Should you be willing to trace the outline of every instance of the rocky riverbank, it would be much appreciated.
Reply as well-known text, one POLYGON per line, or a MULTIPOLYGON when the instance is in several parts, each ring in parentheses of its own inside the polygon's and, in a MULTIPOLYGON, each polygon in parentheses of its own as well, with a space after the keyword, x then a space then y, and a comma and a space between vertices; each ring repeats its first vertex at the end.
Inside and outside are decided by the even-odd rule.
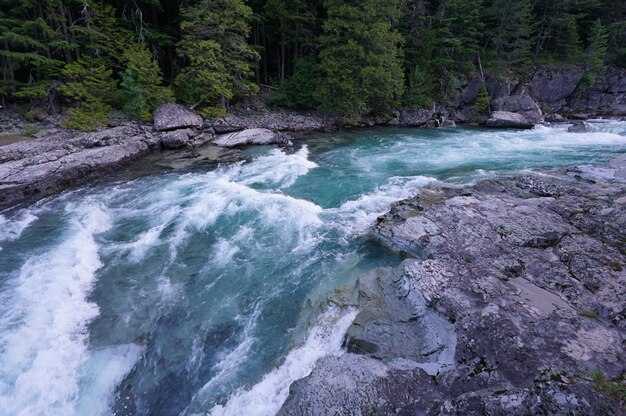
MULTIPOLYGON (((58 128, 59 118, 53 118, 32 125, 4 110, 0 114, 0 134, 11 135, 7 142, 19 141, 25 130, 43 129, 34 134, 34 139, 0 146, 0 210, 37 200, 115 170, 158 150, 171 150, 177 153, 168 153, 160 165, 175 168, 198 164, 210 164, 240 160, 245 157, 237 148, 257 144, 275 144, 287 146, 292 142, 289 133, 306 133, 337 130, 346 126, 342 117, 314 112, 297 112, 281 110, 255 110, 242 107, 220 120, 205 120, 180 105, 167 104, 155 112, 154 126, 125 122, 114 122, 109 128, 93 133, 79 133, 58 128)), ((443 127, 463 123, 478 123, 500 128, 530 128, 543 121, 565 121, 567 117, 578 119, 599 116, 626 117, 626 69, 610 68, 592 84, 586 85, 584 69, 575 66, 558 68, 544 67, 536 71, 529 82, 478 77, 461 83, 447 106, 428 109, 400 109, 386 117, 361 119, 363 126, 443 127), (487 89, 490 99, 490 108, 478 111, 476 106, 480 91, 487 89)), ((584 131, 584 124, 573 131, 584 131)))
POLYGON ((607 168, 578 167, 481 182, 462 188, 437 183, 422 190, 417 196, 394 204, 372 229, 370 236, 384 246, 409 256, 397 269, 381 268, 366 274, 352 287, 341 288, 331 295, 328 302, 344 307, 357 306, 360 312, 346 335, 347 354, 321 359, 311 375, 293 384, 280 415, 492 414, 497 415, 559 414, 614 415, 623 414, 626 367, 624 344, 626 336, 626 157, 620 157, 607 168))

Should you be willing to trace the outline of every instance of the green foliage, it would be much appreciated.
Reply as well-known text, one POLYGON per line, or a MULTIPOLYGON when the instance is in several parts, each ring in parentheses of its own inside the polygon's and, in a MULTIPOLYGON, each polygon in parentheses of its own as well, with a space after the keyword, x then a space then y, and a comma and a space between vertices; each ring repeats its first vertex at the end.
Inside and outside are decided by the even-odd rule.
POLYGON ((595 319, 599 319, 599 315, 597 312, 590 310, 583 310, 579 312, 579 315, 585 317, 595 319))
POLYGON ((311 58, 300 58, 294 62, 294 74, 288 78, 279 91, 275 92, 269 98, 267 103, 271 106, 295 109, 310 109, 316 107, 317 103, 314 93, 317 84, 319 80, 319 76, 316 63, 311 58))
POLYGON ((606 65, 608 37, 608 33, 606 29, 602 24, 598 18, 593 24, 590 31, 589 42, 588 40, 589 45, 586 51, 586 60, 590 65, 592 71, 597 73, 603 70, 606 65))
POLYGON ((622 408, 626 407, 626 379, 624 376, 611 380, 607 379, 603 373, 600 370, 596 369, 591 374, 591 378, 595 389, 610 399, 618 403, 622 408))
POLYGON ((531 63, 531 54, 530 47, 534 28, 533 23, 532 8, 530 0, 493 0, 491 7, 486 11, 492 26, 497 29, 494 32, 491 40, 494 50, 496 62, 496 71, 499 72, 506 61, 508 68, 515 72, 522 73, 527 71, 531 63))
POLYGON ((405 95, 404 104, 412 108, 429 108, 433 106, 433 100, 431 95, 434 88, 428 77, 428 74, 418 66, 416 66, 409 74, 405 95))
POLYGON ((63 75, 66 81, 59 89, 63 96, 78 104, 77 107, 69 108, 63 123, 66 127, 81 130, 89 130, 105 124, 108 120, 110 111, 117 98, 117 82, 112 79, 112 70, 107 69, 101 62, 86 58, 65 66, 63 70, 63 75))
POLYGON ((174 97, 170 88, 162 86, 162 76, 161 71, 157 63, 144 45, 138 45, 127 50, 124 57, 127 62, 125 71, 122 75, 122 80, 120 84, 123 104, 123 109, 126 114, 137 117, 145 121, 151 120, 153 111, 162 104, 174 101, 174 97))
POLYGON ((488 116, 490 104, 490 99, 485 85, 483 85, 472 107, 472 113, 475 118, 479 118, 488 116))
POLYGON ((324 23, 324 34, 321 38, 320 65, 321 80, 315 96, 320 103, 320 108, 327 111, 337 111, 346 115, 351 122, 358 122, 362 115, 371 114, 381 114, 399 105, 404 89, 404 78, 400 62, 401 53, 398 46, 401 42, 401 36, 393 27, 394 22, 399 18, 400 8, 399 2, 392 0, 366 0, 353 4, 338 0, 326 0, 324 4, 327 10, 328 17, 324 23), (365 26, 362 22, 369 22, 365 26))
POLYGON ((186 64, 176 79, 175 85, 177 96, 182 102, 189 104, 204 104, 209 107, 226 107, 230 99, 255 94, 258 90, 258 86, 249 80, 255 63, 259 58, 257 52, 249 46, 246 40, 250 30, 248 22, 252 16, 252 10, 240 0, 202 0, 181 10, 181 26, 182 38, 178 45, 179 54, 186 64))

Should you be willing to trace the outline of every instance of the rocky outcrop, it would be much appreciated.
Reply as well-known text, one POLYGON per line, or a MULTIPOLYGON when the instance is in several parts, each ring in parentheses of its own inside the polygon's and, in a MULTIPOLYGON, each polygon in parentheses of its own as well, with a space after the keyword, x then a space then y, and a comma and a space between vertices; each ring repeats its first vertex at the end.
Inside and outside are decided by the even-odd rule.
POLYGON ((212 142, 216 145, 226 147, 238 147, 248 145, 261 145, 278 144, 284 146, 292 145, 288 135, 280 133, 276 133, 270 130, 261 128, 255 128, 253 129, 247 129, 240 131, 217 136, 212 142))
POLYGON ((604 73, 595 75, 587 73, 584 68, 577 66, 562 67, 546 66, 537 70, 534 74, 529 85, 531 95, 542 107, 551 112, 560 112, 567 115, 578 113, 585 113, 589 116, 626 116, 626 69, 610 67, 606 69, 604 73))
POLYGON ((167 131, 188 128, 203 128, 203 121, 201 117, 186 107, 182 105, 174 103, 169 103, 161 106, 154 111, 154 126, 157 131, 167 131))
POLYGON ((341 121, 340 117, 326 116, 320 113, 312 112, 298 112, 283 110, 277 110, 275 111, 248 111, 244 113, 229 115, 223 118, 205 123, 205 128, 212 128, 216 134, 222 134, 240 131, 245 129, 260 128, 276 131, 305 132, 322 131, 334 130, 341 126, 341 121))
POLYGON ((486 120, 485 125, 489 127, 507 128, 530 129, 534 127, 535 123, 525 117, 524 115, 507 111, 493 111, 490 115, 490 117, 486 120))
MULTIPOLYGON (((619 395, 607 395, 606 385, 590 376, 595 370, 608 379, 620 379, 625 372, 626 306, 622 297, 626 290, 626 253, 622 244, 626 239, 626 183, 616 180, 626 169, 626 158, 620 158, 604 169, 581 167, 504 179, 484 181, 466 188, 432 184, 417 196, 394 204, 372 229, 372 238, 389 248, 412 256, 395 269, 379 269, 361 278, 353 290, 361 294, 360 315, 349 332, 346 342, 349 353, 321 360, 310 376, 293 384, 280 415, 339 414, 349 408, 351 414, 479 414, 512 415, 622 414, 619 395), (422 305, 431 316, 447 321, 445 325, 431 326, 438 335, 453 336, 453 363, 438 369, 428 378, 423 365, 429 362, 426 345, 434 335, 419 333, 427 321, 416 305, 422 305), (422 339, 405 341, 416 335, 422 339)), ((354 305, 354 297, 330 295, 329 302, 354 305)))
POLYGON ((148 153, 153 149, 159 148, 159 139, 138 126, 122 126, 94 133, 85 133, 77 135, 68 131, 63 131, 45 138, 16 143, 0 147, 0 209, 47 196, 94 177, 113 170, 148 153))
POLYGON ((527 93, 522 94, 502 97, 496 99, 491 102, 491 109, 494 111, 505 111, 519 114, 525 118, 530 123, 537 124, 543 121, 543 115, 539 106, 527 93))

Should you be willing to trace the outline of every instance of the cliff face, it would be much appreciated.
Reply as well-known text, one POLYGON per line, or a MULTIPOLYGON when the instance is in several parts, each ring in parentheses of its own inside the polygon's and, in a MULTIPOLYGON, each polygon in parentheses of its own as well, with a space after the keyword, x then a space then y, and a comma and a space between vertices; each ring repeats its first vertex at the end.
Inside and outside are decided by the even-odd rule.
POLYGON ((551 414, 621 414, 620 393, 607 393, 606 385, 591 376, 597 370, 620 386, 625 369, 626 308, 626 258, 624 249, 626 222, 626 160, 623 156, 606 169, 573 168, 499 180, 488 180, 469 187, 431 186, 415 197, 395 204, 372 229, 372 237, 383 245, 412 257, 395 269, 378 269, 361 277, 351 292, 341 288, 341 296, 332 295, 328 302, 358 307, 359 313, 346 337, 347 354, 323 359, 309 377, 295 383, 280 415, 351 414, 481 414, 504 415, 551 414))

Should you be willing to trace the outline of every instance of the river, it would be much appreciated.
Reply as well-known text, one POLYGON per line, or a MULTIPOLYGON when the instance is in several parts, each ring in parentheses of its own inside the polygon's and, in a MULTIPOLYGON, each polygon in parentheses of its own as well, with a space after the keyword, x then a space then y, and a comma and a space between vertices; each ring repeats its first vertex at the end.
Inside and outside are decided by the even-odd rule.
POLYGON ((366 240, 368 228, 392 202, 414 194, 420 188, 436 180, 460 184, 534 168, 545 168, 579 164, 597 166, 626 151, 626 122, 594 122, 590 133, 567 133, 567 125, 541 126, 527 132, 462 128, 426 129, 367 129, 339 133, 311 135, 286 151, 270 147, 248 149, 249 161, 203 171, 163 172, 136 179, 102 183, 67 192, 0 219, 0 413, 4 415, 274 415, 281 408, 292 382, 307 375, 321 355, 342 354, 342 338, 356 312, 325 305, 324 296, 335 287, 353 283, 359 275, 377 266, 397 265, 402 259, 366 240))

